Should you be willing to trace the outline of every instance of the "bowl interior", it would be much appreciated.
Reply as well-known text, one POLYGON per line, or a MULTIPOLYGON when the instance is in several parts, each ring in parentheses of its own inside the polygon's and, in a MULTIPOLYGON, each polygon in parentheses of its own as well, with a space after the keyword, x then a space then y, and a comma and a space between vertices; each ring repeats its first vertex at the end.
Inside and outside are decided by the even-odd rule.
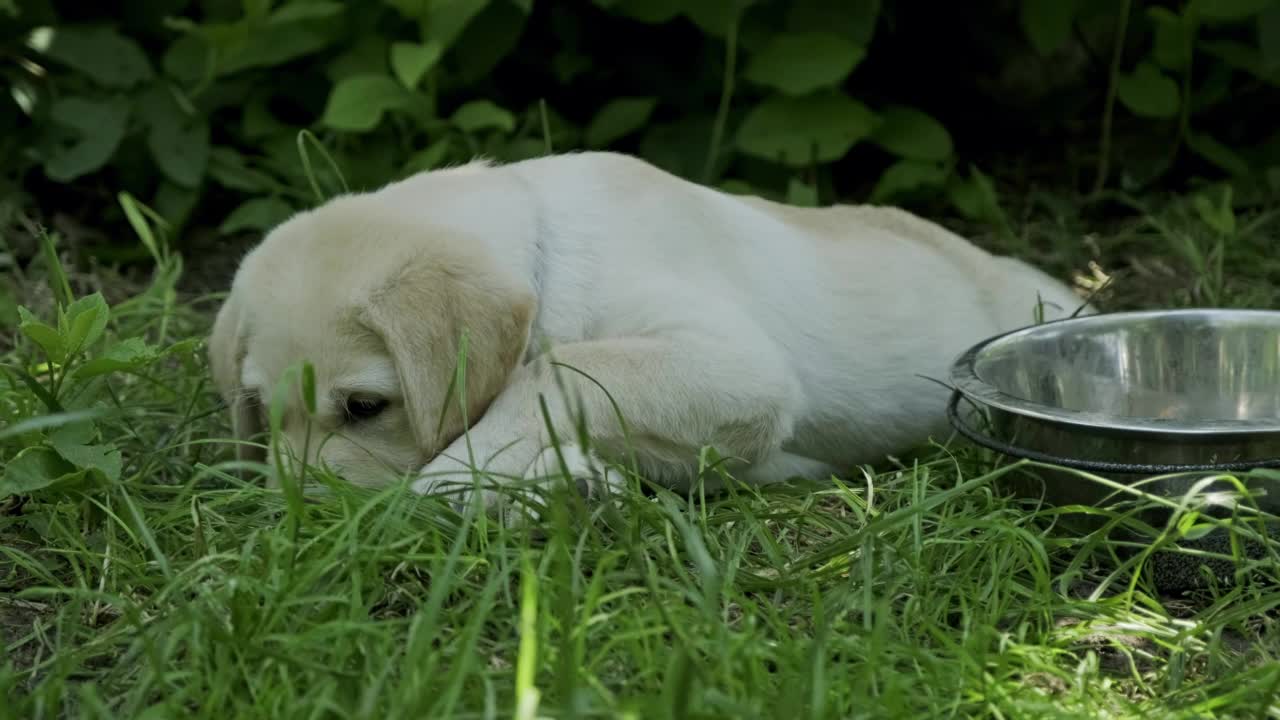
POLYGON ((1002 337, 985 346, 974 359, 973 372, 982 381, 1009 396, 1055 409, 1193 425, 1197 422, 1280 420, 1280 312, 1185 311, 1105 315, 1037 326, 1002 337))

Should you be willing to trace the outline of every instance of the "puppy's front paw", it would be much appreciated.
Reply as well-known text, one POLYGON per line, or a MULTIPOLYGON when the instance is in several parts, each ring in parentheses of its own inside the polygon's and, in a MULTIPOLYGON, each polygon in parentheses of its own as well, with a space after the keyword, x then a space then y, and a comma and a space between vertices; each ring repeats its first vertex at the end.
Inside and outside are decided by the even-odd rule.
POLYGON ((567 471, 577 490, 588 502, 604 499, 622 489, 625 479, 594 453, 574 444, 560 445, 558 454, 556 447, 547 447, 542 451, 525 472, 524 479, 530 482, 544 483, 549 480, 563 480, 567 471))
POLYGON ((464 512, 479 492, 479 499, 486 509, 496 504, 499 497, 497 490, 498 483, 484 472, 476 472, 467 464, 445 455, 441 455, 424 465, 411 487, 414 492, 422 495, 443 497, 457 512, 464 512))

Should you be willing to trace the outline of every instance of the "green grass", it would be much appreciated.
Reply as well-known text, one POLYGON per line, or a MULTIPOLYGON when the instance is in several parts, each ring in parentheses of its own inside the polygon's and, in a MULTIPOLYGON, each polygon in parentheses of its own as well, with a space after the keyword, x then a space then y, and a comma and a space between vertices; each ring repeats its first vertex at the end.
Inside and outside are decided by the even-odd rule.
MULTIPOLYGON (((92 384, 64 386, 66 409, 99 406, 94 443, 120 449, 123 468, 114 482, 97 470, 0 500, 1 717, 225 718, 630 717, 816 718, 821 717, 1280 717, 1280 573, 1276 543, 1229 582, 1171 598, 1152 588, 1150 554, 1129 552, 1119 539, 1065 530, 1053 509, 1009 495, 1000 481, 1030 469, 954 442, 924 449, 917 458, 815 487, 732 488, 722 496, 628 492, 617 513, 561 506, 537 528, 509 529, 395 488, 373 493, 337 484, 300 506, 230 473, 225 426, 198 346, 180 345, 158 359, 92 384)), ((1084 267, 1095 242, 1100 272, 1117 278, 1099 297, 1111 308, 1203 304, 1280 307, 1271 217, 1251 214, 1226 233, 1207 227, 1190 203, 1176 202, 1108 224, 1102 237, 1082 242, 1089 223, 1041 204, 1018 226, 1024 251, 1061 273, 1084 267)), ((216 298, 177 302, 178 259, 159 248, 155 279, 114 307, 106 341, 138 336, 161 348, 206 332, 216 298)), ((43 361, 32 342, 21 337, 5 355, 0 456, 8 464, 25 445, 51 443, 52 429, 15 432, 14 424, 49 412, 19 376, 43 361)), ((1167 550, 1180 539, 1176 527, 1159 531, 1167 550)))

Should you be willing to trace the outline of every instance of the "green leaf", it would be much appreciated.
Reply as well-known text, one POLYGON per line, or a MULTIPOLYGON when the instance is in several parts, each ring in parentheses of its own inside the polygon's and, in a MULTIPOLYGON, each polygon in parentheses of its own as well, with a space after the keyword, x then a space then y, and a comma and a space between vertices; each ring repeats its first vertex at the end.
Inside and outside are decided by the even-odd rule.
POLYGON ((330 128, 352 132, 367 132, 377 127, 386 112, 406 107, 411 100, 409 93, 399 82, 386 75, 360 75, 345 79, 336 85, 331 92, 321 121, 330 128))
POLYGON ((1275 0, 1193 0, 1192 4, 1199 18, 1211 21, 1228 22, 1243 20, 1255 16, 1272 6, 1275 0))
POLYGON ((941 161, 951 156, 953 149, 951 137, 945 127, 931 116, 917 109, 901 106, 892 106, 881 112, 881 121, 869 139, 897 156, 911 159, 941 161))
POLYGON ((49 437, 50 442, 56 450, 58 446, 83 445, 92 442, 97 428, 91 420, 82 420, 66 423, 53 430, 49 437))
POLYGON ((651 24, 665 23, 675 18, 684 8, 686 4, 683 0, 614 0, 605 4, 597 1, 597 4, 610 9, 615 13, 632 19, 651 24))
POLYGON ((1136 68, 1133 73, 1121 75, 1117 82, 1117 94, 1122 103, 1135 114, 1143 117, 1160 118, 1174 117, 1177 113, 1180 105, 1180 94, 1178 85, 1175 81, 1162 73, 1158 66, 1151 62, 1143 60, 1136 68))
POLYGON ((274 11, 269 15, 268 22, 274 24, 290 23, 299 21, 329 18, 342 13, 344 9, 344 3, 328 0, 295 0, 274 11))
POLYGON ((444 47, 434 42, 422 44, 398 42, 393 44, 390 49, 390 63, 393 71, 402 84, 409 89, 415 89, 423 76, 436 65, 443 54, 444 47))
POLYGON ((603 148, 640 129, 648 120, 657 104, 656 98, 648 97, 626 97, 612 100, 598 111, 586 129, 585 141, 589 148, 603 148))
POLYGON ((800 207, 816 207, 818 204, 818 191, 816 186, 805 183, 797 177, 793 177, 789 179, 786 197, 787 204, 800 207))
POLYGON ((440 166, 445 160, 451 148, 451 140, 447 137, 443 137, 424 149, 414 154, 405 165, 404 172, 413 173, 434 169, 440 166))
POLYGON ((122 458, 119 450, 109 445, 90 444, 94 431, 92 423, 82 422, 64 425, 53 432, 49 437, 50 444, 61 458, 77 468, 84 470, 95 470, 102 473, 107 479, 113 482, 119 479, 122 466, 122 458))
POLYGON ((488 5, 466 28, 454 42, 451 48, 451 69, 457 73, 450 78, 460 87, 471 87, 483 83, 499 63, 512 55, 524 32, 529 16, 509 2, 496 2, 488 5))
POLYGON ((47 51, 48 56, 82 73, 101 86, 122 89, 132 87, 152 77, 152 70, 143 51, 136 42, 117 33, 114 29, 101 27, 67 26, 55 30, 52 43, 47 51))
POLYGON ((914 159, 903 159, 888 168, 880 177, 870 197, 872 203, 883 203, 922 188, 935 188, 944 186, 949 174, 948 168, 935 162, 930 162, 914 159))
POLYGON ((239 25, 226 35, 224 42, 213 42, 217 62, 217 74, 222 77, 253 68, 274 67, 316 53, 332 43, 331 37, 303 23, 239 25))
POLYGON ((1276 2, 1257 17, 1257 25, 1258 44, 1264 67, 1273 72, 1280 69, 1280 2, 1276 2))
POLYGON ((0 498, 21 494, 26 494, 49 487, 77 475, 75 467, 63 459, 54 450, 44 447, 29 447, 21 452, 6 464, 3 475, 0 479, 0 498))
POLYGON ((714 37, 721 38, 725 37, 732 23, 752 4, 754 0, 706 0, 686 3, 682 9, 685 16, 701 29, 705 33, 714 37))
POLYGON ((100 293, 96 292, 72 302, 66 311, 69 328, 65 343, 69 351, 82 351, 90 347, 100 338, 106 327, 110 316, 110 311, 104 298, 100 293))
POLYGON ((1215 203, 1204 194, 1197 194, 1192 197, 1192 205, 1202 222, 1222 235, 1233 235, 1236 229, 1236 219, 1232 203, 1232 189, 1229 185, 1223 188, 1221 203, 1215 203))
POLYGON ((210 128, 204 117, 192 117, 187 114, 170 98, 168 102, 158 101, 151 107, 147 118, 150 128, 147 138, 147 144, 153 158, 164 175, 176 185, 186 188, 193 188, 199 185, 208 165, 210 150, 210 128))
POLYGON ((1229 67, 1247 72, 1272 85, 1280 87, 1280 70, 1268 67, 1260 50, 1242 43, 1231 41, 1199 42, 1197 48, 1206 54, 1221 61, 1229 67))
POLYGON ((1154 37, 1152 56, 1159 65, 1170 70, 1183 70, 1190 58, 1191 46, 1194 23, 1185 16, 1175 14, 1167 9, 1160 7, 1148 8, 1148 14, 1154 26, 1154 37))
POLYGON ((509 133, 515 129, 515 118, 511 113, 488 100, 477 100, 466 103, 456 110, 451 119, 452 123, 465 132, 472 133, 488 129, 494 129, 509 133))
POLYGON ((52 106, 51 117, 55 124, 70 131, 71 137, 68 142, 58 145, 43 162, 47 177, 59 182, 69 182, 101 168, 111 159, 125 134, 130 109, 128 101, 122 96, 99 101, 75 96, 58 99, 52 106))
POLYGON ((219 232, 223 234, 231 234, 245 231, 266 232, 290 217, 296 211, 290 204, 277 197, 252 198, 243 203, 230 213, 219 227, 219 232))
POLYGON ((211 47, 202 35, 195 33, 186 33, 172 43, 162 58, 162 66, 166 75, 184 85, 193 86, 203 80, 212 69, 211 64, 213 60, 211 47))
POLYGON ((423 40, 429 44, 433 43, 445 49, 451 48, 454 42, 472 20, 477 15, 489 4, 489 0, 430 0, 424 24, 423 40))
POLYGON ((800 95, 841 83, 865 56, 864 48, 840 36, 823 32, 806 32, 778 35, 753 55, 745 70, 744 76, 753 82, 778 89, 787 94, 800 95))
POLYGON ((274 184, 272 178, 265 173, 249 166, 244 156, 236 150, 228 147, 216 147, 211 149, 207 174, 216 182, 229 189, 250 193, 261 193, 270 190, 274 184))
MULTIPOLYGON (((639 147, 640 155, 649 162, 671 173, 684 178, 698 178, 703 172, 706 159, 708 139, 712 132, 714 117, 708 113, 694 113, 685 115, 670 123, 658 124, 651 123, 644 132, 639 147)), ((733 154, 728 152, 722 152, 718 160, 724 164, 733 154)))
POLYGON ((830 32, 841 36, 863 47, 868 46, 873 38, 881 6, 881 0, 793 0, 789 5, 786 26, 790 32, 830 32))
POLYGON ((1070 37, 1076 15, 1079 9, 1080 0, 1022 0, 1020 11, 1020 19, 1022 28, 1033 48, 1041 55, 1047 55, 1060 48, 1070 37))
POLYGON ((141 368, 158 358, 157 350, 139 337, 130 337, 111 347, 105 352, 88 360, 77 367, 75 374, 77 379, 82 380, 115 372, 134 370, 141 368))
POLYGON ((737 144, 744 154, 797 167, 805 167, 813 163, 832 162, 841 158, 858 142, 874 131, 878 118, 862 104, 840 93, 829 92, 797 98, 774 95, 751 110, 744 119, 737 133, 737 144))
POLYGON ((763 194, 753 186, 745 181, 738 179, 727 179, 718 186, 721 191, 735 195, 764 197, 763 194))
POLYGON ((994 185, 987 176, 976 167, 971 167, 969 179, 965 179, 958 175, 951 175, 947 190, 951 204, 967 218, 999 225, 1003 225, 1006 219, 994 185))
POLYGON ((1229 147, 1204 133, 1189 132, 1186 137, 1186 141, 1189 148, 1198 155, 1233 175, 1240 176, 1248 175, 1250 170, 1248 161, 1229 147))
POLYGON ((67 350, 63 336, 56 328, 37 320, 25 307, 18 305, 17 310, 20 319, 19 330, 37 344, 52 363, 59 364, 65 359, 67 350))

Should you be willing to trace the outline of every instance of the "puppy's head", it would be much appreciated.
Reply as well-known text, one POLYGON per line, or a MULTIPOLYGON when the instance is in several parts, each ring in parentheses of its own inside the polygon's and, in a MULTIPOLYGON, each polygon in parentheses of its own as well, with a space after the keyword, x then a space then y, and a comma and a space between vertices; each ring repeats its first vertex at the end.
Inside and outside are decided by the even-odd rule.
POLYGON ((307 360, 315 367, 316 413, 308 415, 299 389, 291 386, 285 395, 282 438, 291 454, 312 464, 320 461, 358 485, 379 485, 422 465, 464 431, 464 417, 474 423, 498 393, 524 353, 535 308, 533 292, 514 269, 503 267, 478 239, 458 230, 423 226, 370 195, 343 196, 278 226, 242 261, 229 296, 217 316, 209 343, 210 364, 217 388, 229 406, 241 459, 262 459, 261 447, 244 443, 264 430, 273 390, 289 368, 307 360), (452 385, 464 332, 467 338, 465 391, 452 385))

